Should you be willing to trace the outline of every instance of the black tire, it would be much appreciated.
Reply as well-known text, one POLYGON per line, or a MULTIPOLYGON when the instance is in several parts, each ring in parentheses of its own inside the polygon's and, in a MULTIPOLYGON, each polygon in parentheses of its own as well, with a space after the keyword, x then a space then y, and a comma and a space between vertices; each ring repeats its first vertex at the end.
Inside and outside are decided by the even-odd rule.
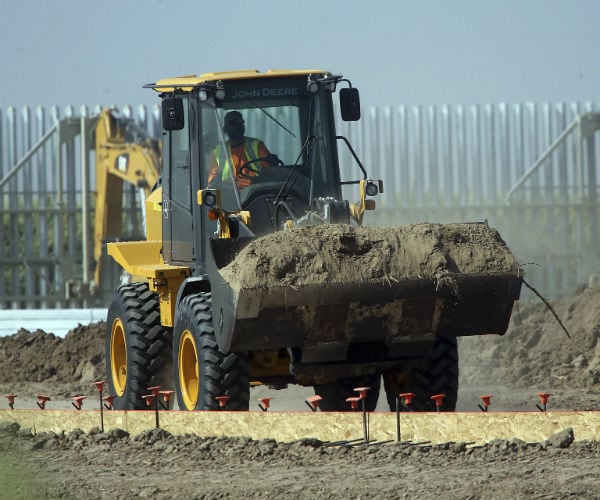
POLYGON ((210 293, 198 293, 184 298, 178 306, 174 323, 173 361, 175 385, 179 408, 183 410, 214 410, 219 408, 217 396, 230 396, 224 409, 248 411, 249 406, 249 363, 247 353, 222 353, 218 348, 213 329, 210 293))
POLYGON ((358 377, 352 377, 340 379, 334 382, 323 384, 313 386, 314 392, 323 398, 319 403, 319 408, 323 411, 350 411, 351 407, 345 398, 358 396, 358 394, 354 389, 360 387, 371 387, 367 394, 366 403, 366 409, 371 412, 375 410, 378 401, 380 389, 381 375, 374 375, 358 377))
POLYGON ((148 288, 147 283, 133 283, 117 287, 108 311, 105 347, 107 379, 109 393, 116 396, 113 401, 113 408, 123 410, 146 409, 142 395, 149 394, 148 387, 159 386, 164 389, 171 389, 172 334, 170 330, 161 325, 158 296, 148 288))
POLYGON ((401 392, 411 392, 415 394, 411 407, 413 411, 423 412, 428 411, 436 411, 435 402, 431 399, 431 395, 446 394, 443 402, 442 411, 451 412, 455 411, 458 395, 459 363, 457 342, 456 338, 442 338, 437 340, 429 359, 422 364, 412 367, 402 374, 384 374, 384 386, 388 403, 391 411, 395 411, 396 403, 395 399, 398 394, 398 381, 402 381, 406 384, 401 392))

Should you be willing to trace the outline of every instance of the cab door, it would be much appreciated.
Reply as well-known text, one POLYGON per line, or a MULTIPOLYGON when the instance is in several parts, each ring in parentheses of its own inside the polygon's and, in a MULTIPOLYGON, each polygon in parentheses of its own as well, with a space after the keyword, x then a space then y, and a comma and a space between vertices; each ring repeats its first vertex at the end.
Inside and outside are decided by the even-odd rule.
POLYGON ((193 243, 193 237, 194 227, 193 222, 192 189, 192 175, 190 148, 190 136, 188 99, 182 96, 183 106, 183 128, 175 130, 165 131, 163 139, 163 198, 162 202, 163 222, 163 257, 166 263, 189 263, 194 260, 193 243))

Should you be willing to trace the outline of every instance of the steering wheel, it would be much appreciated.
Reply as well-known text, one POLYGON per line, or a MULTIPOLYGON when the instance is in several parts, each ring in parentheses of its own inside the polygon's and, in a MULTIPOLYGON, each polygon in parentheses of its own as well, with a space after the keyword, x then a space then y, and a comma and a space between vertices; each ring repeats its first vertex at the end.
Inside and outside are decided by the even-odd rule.
POLYGON ((238 170, 240 177, 251 180, 258 176, 262 173, 268 171, 268 169, 265 169, 262 165, 258 165, 258 163, 269 163, 273 167, 281 167, 285 164, 274 154, 270 154, 270 155, 263 157, 252 159, 240 166, 238 170))

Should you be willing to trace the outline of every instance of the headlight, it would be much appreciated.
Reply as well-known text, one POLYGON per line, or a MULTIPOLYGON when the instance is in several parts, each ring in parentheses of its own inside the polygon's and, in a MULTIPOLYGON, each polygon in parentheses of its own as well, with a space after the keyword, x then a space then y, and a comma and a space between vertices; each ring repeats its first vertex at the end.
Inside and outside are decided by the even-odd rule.
POLYGON ((209 191, 204 193, 203 200, 203 205, 207 206, 208 207, 213 207, 215 206, 217 202, 217 198, 215 194, 213 192, 209 191))
POLYGON ((313 81, 309 80, 306 87, 307 91, 312 94, 316 94, 318 92, 319 88, 319 84, 317 81, 313 81))
POLYGON ((217 88, 215 91, 215 99, 219 101, 223 101, 226 97, 226 91, 222 88, 217 88))
POLYGON ((365 187, 365 191, 366 195, 371 196, 375 196, 377 195, 379 191, 378 187, 375 183, 371 182, 367 182, 366 186, 365 187))

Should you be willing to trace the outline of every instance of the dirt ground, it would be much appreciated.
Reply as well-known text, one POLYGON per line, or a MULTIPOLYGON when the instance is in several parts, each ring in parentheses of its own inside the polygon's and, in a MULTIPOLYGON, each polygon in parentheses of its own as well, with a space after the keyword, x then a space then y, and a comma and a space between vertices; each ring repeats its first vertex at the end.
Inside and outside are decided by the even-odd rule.
MULTIPOLYGON (((248 497, 305 498, 314 497, 347 498, 600 498, 600 442, 573 442, 568 428, 544 443, 524 443, 517 440, 492 442, 475 448, 459 442, 434 447, 427 444, 393 443, 373 446, 337 447, 311 440, 295 443, 278 443, 268 440, 255 441, 245 438, 205 438, 201 436, 172 436, 158 429, 130 437, 121 431, 33 435, 28 430, 6 427, 0 430, 0 498, 231 498, 248 497)), ((493 394, 491 410, 535 411, 536 392, 552 392, 549 409, 600 410, 600 287, 581 287, 572 297, 551 304, 569 331, 570 339, 541 301, 521 301, 516 305, 508 333, 503 337, 462 338, 459 344, 461 376, 458 410, 476 411, 480 395, 493 394)), ((95 394, 89 382, 104 378, 104 323, 76 327, 63 340, 49 333, 20 331, 0 339, 0 394, 18 393, 17 405, 33 401, 37 392, 48 392, 56 405, 79 393, 95 394)), ((268 392, 274 408, 307 410, 302 398, 313 391, 298 388, 275 392, 262 388, 253 390, 252 399, 268 392)))
POLYGON ((404 443, 350 448, 329 446, 313 440, 291 443, 279 443, 269 440, 254 441, 246 438, 203 438, 199 436, 172 436, 162 430, 152 430, 134 437, 117 432, 86 435, 73 432, 59 436, 52 434, 30 436, 18 429, 5 429, 0 435, 1 458, 0 467, 0 498, 199 498, 353 498, 357 499, 428 498, 598 498, 600 487, 598 468, 600 457, 600 442, 573 442, 568 430, 540 444, 526 443, 517 440, 492 442, 477 448, 469 448, 463 443, 433 446, 404 443))

